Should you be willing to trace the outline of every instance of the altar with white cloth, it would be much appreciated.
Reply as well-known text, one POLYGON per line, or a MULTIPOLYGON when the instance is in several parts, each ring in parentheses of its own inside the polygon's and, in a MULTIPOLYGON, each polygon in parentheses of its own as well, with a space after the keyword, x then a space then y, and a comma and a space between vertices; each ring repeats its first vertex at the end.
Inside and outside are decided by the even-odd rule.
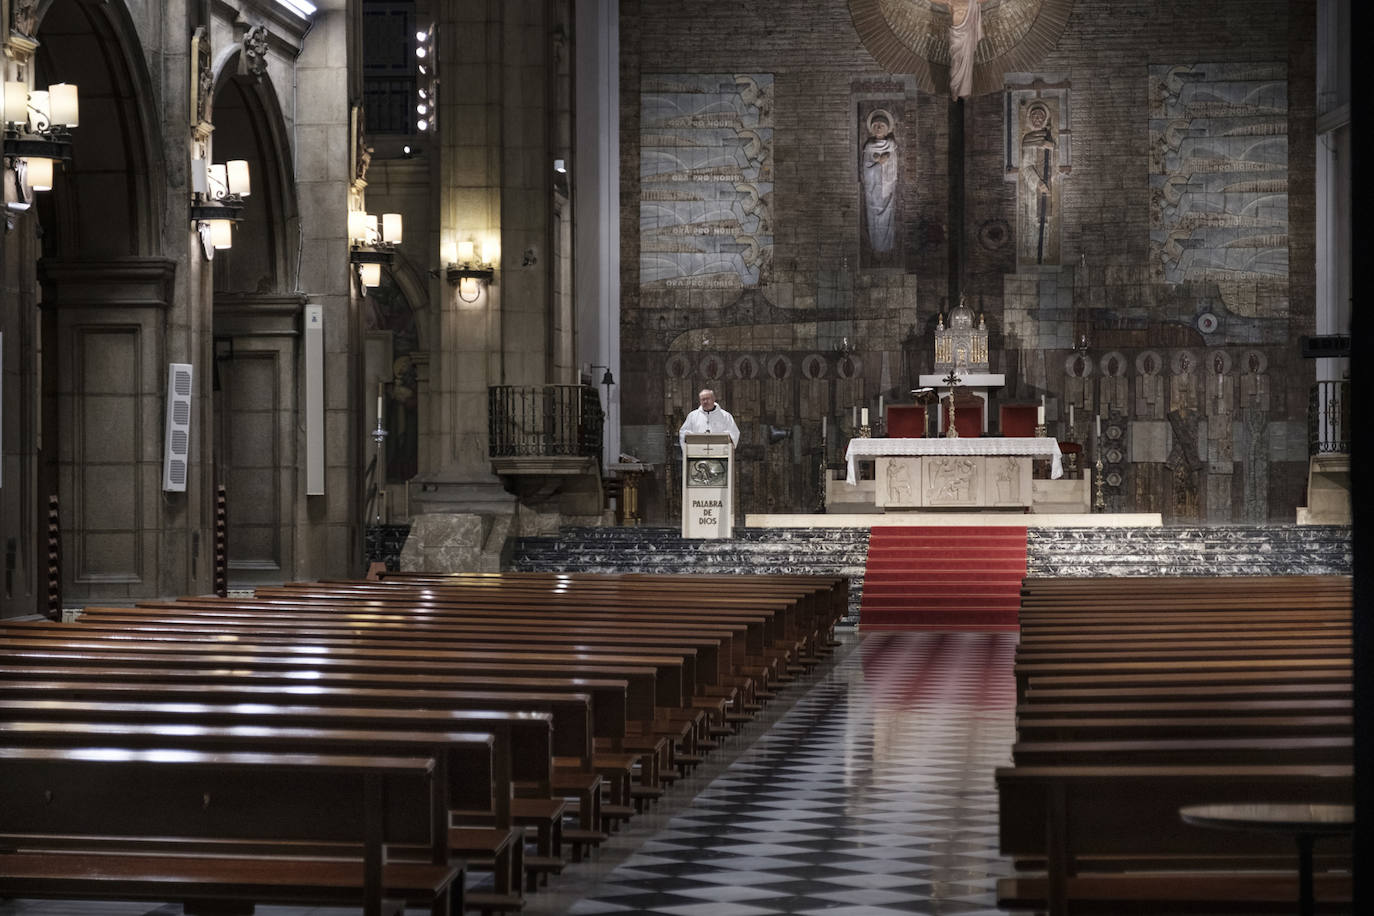
POLYGON ((941 438, 851 439, 847 451, 847 483, 858 484, 856 462, 862 458, 875 460, 874 505, 880 509, 1030 509, 1033 501, 1032 471, 1034 460, 1051 460, 1051 479, 1063 477, 1061 453, 1056 439, 1046 437, 941 438))

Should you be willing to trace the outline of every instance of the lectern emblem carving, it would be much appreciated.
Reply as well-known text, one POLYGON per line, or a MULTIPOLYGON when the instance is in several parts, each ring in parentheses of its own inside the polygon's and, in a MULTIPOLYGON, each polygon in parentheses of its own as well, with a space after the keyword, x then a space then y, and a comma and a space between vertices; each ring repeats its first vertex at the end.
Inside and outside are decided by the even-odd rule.
POLYGON ((688 487, 725 487, 727 479, 728 465, 726 459, 709 459, 699 458, 691 461, 688 482, 688 487))

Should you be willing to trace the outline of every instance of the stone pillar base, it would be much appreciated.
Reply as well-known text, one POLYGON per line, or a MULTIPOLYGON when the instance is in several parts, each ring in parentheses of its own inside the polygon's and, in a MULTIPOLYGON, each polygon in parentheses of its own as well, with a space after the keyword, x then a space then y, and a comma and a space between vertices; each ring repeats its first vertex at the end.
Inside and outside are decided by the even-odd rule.
POLYGON ((1350 498, 1351 479, 1350 474, 1350 455, 1341 453, 1315 455, 1309 461, 1308 505, 1297 509, 1296 523, 1300 525, 1350 525, 1352 521, 1350 498))

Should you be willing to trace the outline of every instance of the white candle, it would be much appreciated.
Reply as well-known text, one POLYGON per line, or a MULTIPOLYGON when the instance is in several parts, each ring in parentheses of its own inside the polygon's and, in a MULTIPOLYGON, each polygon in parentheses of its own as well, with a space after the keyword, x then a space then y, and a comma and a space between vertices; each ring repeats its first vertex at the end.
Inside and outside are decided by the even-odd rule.
POLYGON ((857 406, 851 408, 851 424, 854 428, 858 426, 858 410, 857 406))
POLYGON ((1074 415, 1075 407, 1073 404, 1069 404, 1069 425, 1071 428, 1074 424, 1074 415))
POLYGON ((869 411, 867 407, 861 409, 861 425, 865 426, 869 425, 869 411))
POLYGON ((1042 404, 1037 407, 1037 424, 1042 426, 1045 425, 1045 406, 1042 404))
POLYGON ((823 439, 827 436, 827 417, 823 416, 822 421, 821 433, 823 439))
POLYGON ((1101 417, 1099 413, 1095 418, 1095 435, 1100 438, 1101 435, 1101 417))
POLYGON ((884 396, 880 395, 878 399, 878 417, 880 421, 884 418, 884 396))
POLYGON ((377 409, 377 417, 380 425, 380 421, 383 415, 384 405, 384 388, 385 382, 379 379, 378 386, 377 409))

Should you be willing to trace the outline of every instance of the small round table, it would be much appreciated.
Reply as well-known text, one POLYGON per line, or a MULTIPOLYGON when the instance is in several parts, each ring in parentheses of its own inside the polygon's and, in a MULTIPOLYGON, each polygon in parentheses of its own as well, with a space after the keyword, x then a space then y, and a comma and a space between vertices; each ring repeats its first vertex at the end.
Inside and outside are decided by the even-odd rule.
POLYGON ((1316 836, 1345 834, 1352 831, 1354 822, 1354 807, 1349 805, 1272 803, 1188 805, 1179 810, 1184 823, 1204 827, 1288 834, 1295 836, 1299 853, 1299 916, 1312 916, 1314 909, 1313 876, 1313 843, 1316 836))

